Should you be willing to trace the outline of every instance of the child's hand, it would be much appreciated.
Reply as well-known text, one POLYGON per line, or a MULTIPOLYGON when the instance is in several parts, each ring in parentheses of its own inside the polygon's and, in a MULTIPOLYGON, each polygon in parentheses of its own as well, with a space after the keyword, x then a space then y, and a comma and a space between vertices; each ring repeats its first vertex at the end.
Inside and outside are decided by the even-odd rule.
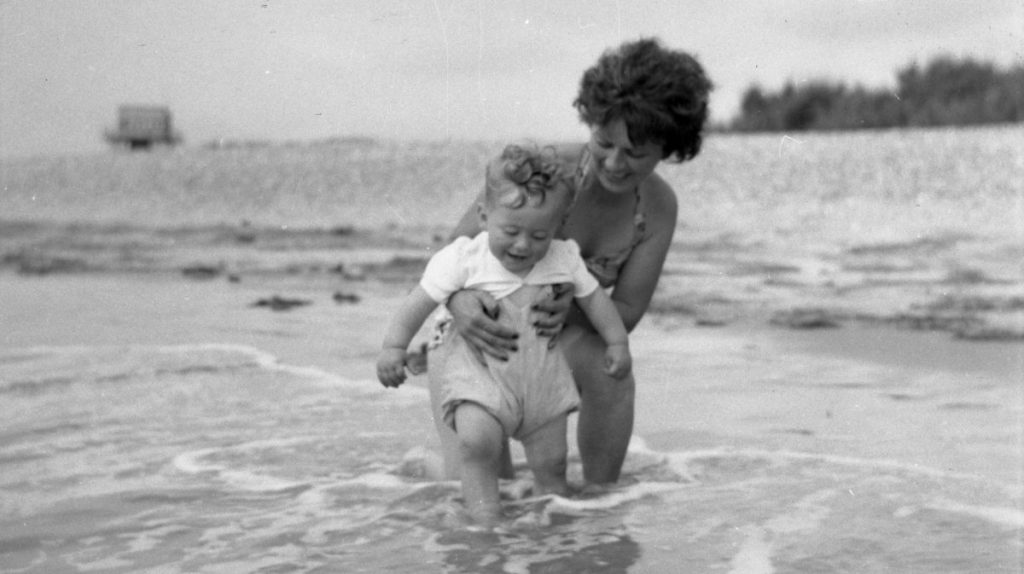
POLYGON ((395 388, 404 383, 406 376, 405 370, 406 352, 404 349, 394 348, 384 348, 379 355, 377 363, 377 376, 381 383, 386 387, 395 388))
POLYGON ((631 356, 627 344, 614 344, 608 346, 605 353, 605 373, 616 379, 621 379, 627 376, 631 369, 631 356))
POLYGON ((420 375, 426 372, 428 359, 427 355, 428 351, 426 341, 420 345, 416 351, 406 352, 405 363, 406 368, 411 375, 420 375))

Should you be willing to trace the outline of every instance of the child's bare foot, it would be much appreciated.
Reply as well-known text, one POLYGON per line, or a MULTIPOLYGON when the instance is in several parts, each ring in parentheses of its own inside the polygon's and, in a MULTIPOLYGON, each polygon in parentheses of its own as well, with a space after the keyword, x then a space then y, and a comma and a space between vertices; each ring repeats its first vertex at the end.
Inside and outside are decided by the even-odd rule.
POLYGON ((534 485, 533 493, 535 496, 554 495, 565 497, 571 493, 567 483, 561 482, 563 483, 550 484, 544 485, 539 483, 534 485))
POLYGON ((607 493, 613 489, 615 485, 613 484, 606 484, 586 483, 577 491, 576 495, 580 498, 594 498, 599 497, 607 493))
POLYGON ((478 526, 491 527, 496 526, 502 522, 505 517, 500 504, 481 504, 474 507, 468 507, 467 513, 471 520, 478 526))

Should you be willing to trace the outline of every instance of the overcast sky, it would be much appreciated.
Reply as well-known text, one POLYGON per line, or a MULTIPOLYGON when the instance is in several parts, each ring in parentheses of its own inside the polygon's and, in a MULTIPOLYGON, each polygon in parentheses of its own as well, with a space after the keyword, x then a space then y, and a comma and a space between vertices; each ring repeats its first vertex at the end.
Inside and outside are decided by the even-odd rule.
POLYGON ((87 153, 104 150, 103 129, 114 125, 119 103, 168 104, 189 146, 217 139, 301 140, 360 135, 394 139, 501 139, 528 136, 545 139, 579 139, 585 134, 571 105, 580 75, 605 48, 642 36, 659 36, 667 45, 695 53, 717 86, 712 99, 713 117, 722 121, 735 115, 741 93, 753 83, 775 90, 787 80, 829 79, 876 88, 894 85, 895 71, 912 62, 924 63, 937 54, 969 55, 1004 66, 1024 61, 1024 2, 1017 0, 755 0, 745 1, 671 0, 0 0, 0 157, 87 153))

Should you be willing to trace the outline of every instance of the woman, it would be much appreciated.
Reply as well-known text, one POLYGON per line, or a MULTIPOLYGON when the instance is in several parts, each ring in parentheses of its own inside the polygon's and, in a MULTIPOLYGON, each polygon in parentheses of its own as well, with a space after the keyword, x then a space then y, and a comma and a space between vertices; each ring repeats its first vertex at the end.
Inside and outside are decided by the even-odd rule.
MULTIPOLYGON (((604 288, 612 288, 612 299, 627 329, 632 330, 646 313, 664 264, 677 222, 677 201, 674 191, 654 170, 661 161, 686 161, 698 155, 708 114, 708 98, 712 85, 698 62, 687 53, 664 48, 656 39, 640 39, 605 52, 583 75, 574 105, 591 132, 588 144, 555 146, 558 156, 575 170, 576 199, 560 235, 577 241, 590 271, 604 288)), ((617 380, 603 372, 604 343, 573 303, 570 292, 563 290, 552 299, 536 303, 536 328, 543 334, 559 337, 581 395, 577 439, 586 483, 596 485, 617 482, 633 429, 635 381, 632 375, 617 380)), ((468 290, 453 294, 448 304, 456 331, 477 351, 504 360, 515 350, 515 334, 492 319, 498 306, 483 292, 468 290)), ((456 473, 457 445, 450 429, 440 428, 450 475, 456 473)), ((453 236, 474 235, 479 231, 475 203, 455 228, 453 236)))

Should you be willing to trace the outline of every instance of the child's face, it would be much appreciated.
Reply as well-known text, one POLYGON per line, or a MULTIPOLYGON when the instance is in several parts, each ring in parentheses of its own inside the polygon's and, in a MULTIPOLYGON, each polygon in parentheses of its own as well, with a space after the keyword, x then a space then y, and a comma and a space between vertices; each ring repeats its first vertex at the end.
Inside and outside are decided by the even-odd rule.
POLYGON ((530 271, 536 263, 544 257, 563 219, 563 210, 554 201, 546 201, 541 206, 525 205, 513 209, 498 205, 482 207, 480 212, 482 225, 489 235, 489 247, 491 252, 507 270, 517 274, 524 275, 530 271))

